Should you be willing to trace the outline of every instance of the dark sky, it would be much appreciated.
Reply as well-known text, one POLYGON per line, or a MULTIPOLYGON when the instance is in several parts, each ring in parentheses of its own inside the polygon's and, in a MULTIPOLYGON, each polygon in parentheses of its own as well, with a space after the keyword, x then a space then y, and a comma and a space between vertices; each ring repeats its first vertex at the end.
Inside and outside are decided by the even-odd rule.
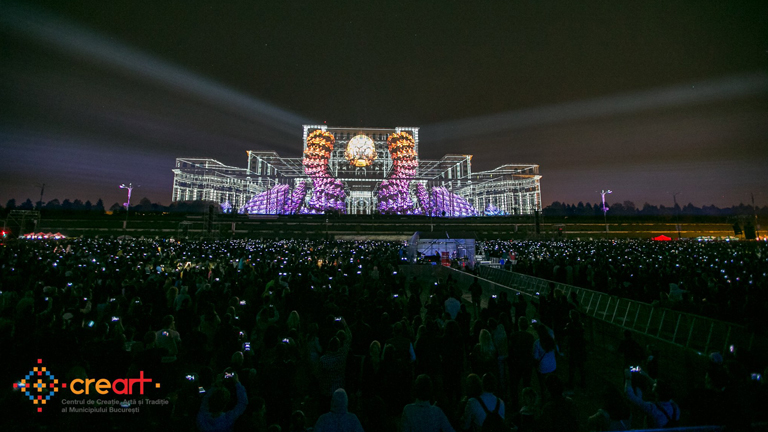
POLYGON ((612 188, 611 200, 672 205, 671 192, 679 192, 678 201, 725 206, 749 201, 752 192, 758 205, 768 205, 768 1, 756 1, 450 2, 269 1, 219 2, 54 1, 14 3, 0 0, 0 201, 38 199, 40 183, 46 183, 46 199, 103 199, 107 205, 125 200, 118 184, 130 182, 141 185, 134 195, 169 204, 172 187, 172 169, 175 157, 212 157, 231 165, 246 166, 246 150, 276 150, 285 157, 301 155, 301 124, 324 122, 334 126, 419 126, 421 158, 437 158, 447 153, 474 154, 473 170, 491 169, 503 163, 535 163, 541 165, 543 202, 599 201, 599 189, 612 188))

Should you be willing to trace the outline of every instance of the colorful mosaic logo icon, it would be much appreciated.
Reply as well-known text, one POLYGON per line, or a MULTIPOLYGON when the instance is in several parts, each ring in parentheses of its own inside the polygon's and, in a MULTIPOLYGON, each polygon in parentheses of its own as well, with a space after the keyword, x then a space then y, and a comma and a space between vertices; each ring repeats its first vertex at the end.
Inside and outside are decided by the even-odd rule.
MULTIPOLYGON (((37 366, 18 382, 13 384, 14 389, 20 390, 36 405, 45 405, 59 390, 59 383, 52 373, 42 366, 37 366)), ((42 412, 42 406, 38 406, 37 412, 42 412)), ((37 360, 38 365, 42 365, 42 359, 37 360)), ((61 387, 66 389, 66 383, 62 383, 61 387)))

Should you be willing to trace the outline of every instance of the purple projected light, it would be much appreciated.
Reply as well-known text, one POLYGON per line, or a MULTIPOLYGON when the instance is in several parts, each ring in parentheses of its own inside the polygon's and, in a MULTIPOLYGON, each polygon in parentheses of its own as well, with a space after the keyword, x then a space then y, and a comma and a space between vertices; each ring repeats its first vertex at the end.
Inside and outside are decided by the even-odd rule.
POLYGON ((306 187, 306 182, 302 181, 294 188, 290 198, 286 204, 284 214, 295 214, 299 213, 301 207, 307 192, 306 187))
POLYGON ((428 216, 435 216, 434 202, 426 188, 423 184, 420 183, 416 185, 416 194, 421 208, 420 209, 417 214, 422 214, 428 216))
POLYGON ((312 179, 313 187, 312 196, 306 206, 301 209, 300 213, 307 214, 316 214, 328 211, 337 211, 341 213, 346 213, 346 195, 341 181, 333 179, 328 168, 328 161, 334 146, 335 138, 331 133, 321 130, 316 130, 307 137, 307 148, 304 153, 303 164, 305 168, 305 173, 312 179))
POLYGON ((378 193, 379 211, 384 214, 414 214, 418 212, 410 196, 409 189, 411 180, 415 175, 418 162, 416 158, 414 137, 405 132, 391 134, 388 139, 388 148, 393 161, 393 170, 389 179, 382 182, 378 193))
POLYGON ((485 217, 486 216, 502 216, 506 214, 505 212, 501 210, 497 207, 492 204, 488 204, 484 212, 485 217))
POLYGON ((444 187, 432 187, 432 195, 435 205, 435 212, 437 216, 456 217, 477 216, 477 211, 465 199, 449 191, 444 187))
POLYGON ((288 195, 289 185, 277 185, 272 188, 264 192, 255 195, 247 204, 240 208, 239 213, 254 214, 284 214, 284 209, 288 195))

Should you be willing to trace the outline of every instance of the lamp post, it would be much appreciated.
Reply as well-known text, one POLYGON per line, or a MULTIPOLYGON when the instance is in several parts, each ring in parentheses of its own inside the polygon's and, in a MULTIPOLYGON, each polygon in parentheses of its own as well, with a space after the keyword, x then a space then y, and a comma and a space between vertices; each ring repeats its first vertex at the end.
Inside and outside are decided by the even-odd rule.
POLYGON ((678 235, 678 240, 682 239, 681 238, 681 229, 679 219, 679 210, 678 205, 676 200, 676 196, 681 193, 679 192, 675 192, 672 194, 676 213, 676 227, 678 235))
POLYGON ((38 186, 41 188, 40 195, 40 199, 38 203, 38 210, 42 210, 43 206, 43 196, 45 187, 45 183, 41 184, 37 184, 36 186, 38 186))
POLYGON ((604 215, 605 228, 606 232, 606 238, 608 235, 608 230, 609 232, 607 221, 607 214, 608 208, 606 205, 605 200, 605 196, 606 194, 610 194, 613 192, 610 190, 603 190, 601 191, 602 203, 602 208, 604 215))
POLYGON ((754 198, 754 193, 751 193, 751 201, 753 209, 754 220, 756 233, 756 239, 760 241, 760 230, 759 221, 757 215, 754 198))
POLYGON ((126 218, 124 222, 124 235, 128 234, 127 233, 127 226, 129 210, 132 191, 133 187, 132 183, 127 184, 129 185, 122 184, 118 187, 122 189, 127 189, 127 201, 124 205, 126 209, 126 218))

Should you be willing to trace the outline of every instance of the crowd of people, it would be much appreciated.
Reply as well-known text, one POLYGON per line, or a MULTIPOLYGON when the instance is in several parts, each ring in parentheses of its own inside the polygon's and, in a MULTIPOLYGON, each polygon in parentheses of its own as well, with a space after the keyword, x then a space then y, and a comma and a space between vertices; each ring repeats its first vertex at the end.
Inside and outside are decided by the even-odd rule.
MULTIPOLYGON (((631 333, 619 349, 627 358, 624 388, 587 371, 589 355, 608 355, 590 350, 578 305, 557 294, 544 310, 512 292, 488 300, 478 282, 463 287, 452 277, 438 280, 405 276, 400 266, 405 264, 402 243, 369 241, 244 240, 208 241, 73 239, 62 241, 23 241, 0 247, 0 342, 6 352, 0 374, 12 383, 38 358, 65 380, 148 376, 161 385, 142 397, 169 403, 142 406, 139 414, 77 416, 48 410, 34 417, 3 418, 14 427, 49 426, 121 430, 133 424, 141 430, 260 431, 454 431, 507 430, 528 431, 625 430, 634 425, 658 426, 729 421, 726 410, 748 395, 764 401, 765 385, 756 388, 734 355, 712 355, 712 366, 694 402, 676 401, 674 391, 648 366, 643 349, 632 344, 631 333), (578 408, 578 396, 602 387, 598 413, 578 408)), ((603 253, 608 244, 593 245, 600 256, 580 257, 577 243, 558 253, 556 244, 515 243, 521 267, 580 282, 598 279, 598 265, 611 256, 603 253), (592 271, 562 270, 573 259, 592 271)), ((20 413, 30 409, 28 401, 8 386, 2 396, 2 404, 20 413)), ((733 258, 747 262, 726 268, 754 268, 755 263, 743 253, 733 258)), ((737 407, 744 420, 760 417, 745 404, 737 407)), ((615 271, 622 276, 630 262, 618 260, 615 271)), ((677 255, 686 266, 692 257, 677 255)), ((81 398, 104 398, 94 392, 81 398)), ((766 281, 751 273, 754 283, 766 281)), ((721 256, 717 246, 708 254, 721 256)))
POLYGON ((765 316, 768 312, 768 242, 714 242, 694 241, 605 240, 587 241, 568 240, 564 241, 485 241, 480 245, 488 256, 506 260, 506 268, 520 273, 603 292, 648 303, 657 303, 674 309, 750 326, 760 332, 767 330, 765 316), (510 254, 515 255, 516 265, 511 265, 510 254))

